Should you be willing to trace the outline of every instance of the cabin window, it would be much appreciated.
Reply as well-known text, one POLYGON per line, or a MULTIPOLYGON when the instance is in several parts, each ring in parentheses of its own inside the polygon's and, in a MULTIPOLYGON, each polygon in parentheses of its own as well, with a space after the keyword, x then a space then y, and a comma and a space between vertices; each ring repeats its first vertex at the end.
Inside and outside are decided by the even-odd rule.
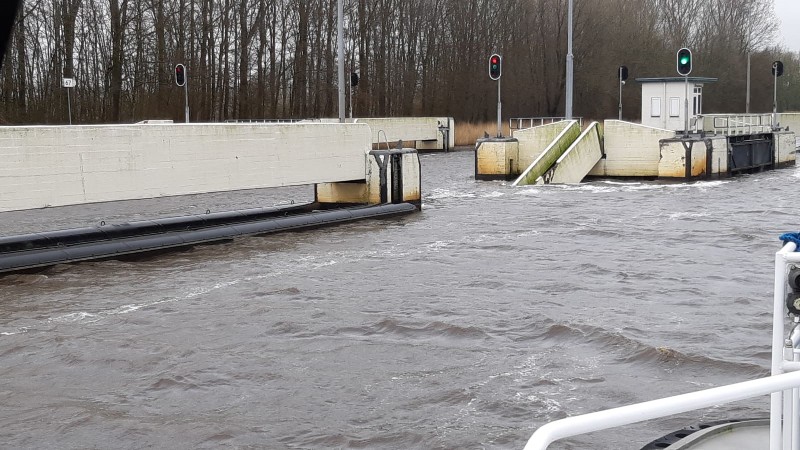
POLYGON ((651 105, 650 116, 653 117, 661 117, 661 98, 659 97, 651 97, 651 105))
POLYGON ((695 115, 702 114, 702 86, 695 86, 694 88, 693 111, 695 115))
POLYGON ((670 99, 669 110, 669 116, 672 117, 679 117, 680 115, 680 98, 676 97, 671 97, 670 99))

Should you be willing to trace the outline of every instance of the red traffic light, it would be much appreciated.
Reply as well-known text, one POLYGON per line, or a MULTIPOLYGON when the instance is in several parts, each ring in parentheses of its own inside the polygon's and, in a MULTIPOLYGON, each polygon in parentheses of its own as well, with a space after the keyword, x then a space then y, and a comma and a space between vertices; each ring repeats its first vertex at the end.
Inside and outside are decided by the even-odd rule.
POLYGON ((494 54, 490 56, 489 75, 492 80, 497 80, 501 77, 502 71, 501 67, 502 65, 502 57, 498 54, 494 54))
POLYGON ((184 86, 186 82, 185 67, 183 64, 177 64, 175 67, 175 79, 176 85, 180 86, 184 86))

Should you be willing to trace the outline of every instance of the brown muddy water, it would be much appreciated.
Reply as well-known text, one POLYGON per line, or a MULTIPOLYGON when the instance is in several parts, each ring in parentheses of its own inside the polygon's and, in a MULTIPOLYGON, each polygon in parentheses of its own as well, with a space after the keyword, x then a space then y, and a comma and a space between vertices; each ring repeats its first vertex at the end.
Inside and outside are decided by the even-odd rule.
MULTIPOLYGON (((0 277, 0 448, 93 448, 393 448, 448 449, 521 448, 537 426, 557 418, 764 376, 768 373, 771 320, 772 261, 780 233, 798 229, 796 192, 800 170, 788 169, 717 181, 673 184, 595 181, 579 185, 513 188, 502 182, 475 182, 472 151, 422 155, 424 210, 410 216, 309 231, 237 239, 233 242, 131 260, 57 266, 39 273, 0 277)), ((310 187, 88 205, 0 214, 1 235, 244 208, 310 200, 310 187)), ((567 440, 550 448, 634 449, 667 432, 702 421, 767 415, 767 397, 567 440)))

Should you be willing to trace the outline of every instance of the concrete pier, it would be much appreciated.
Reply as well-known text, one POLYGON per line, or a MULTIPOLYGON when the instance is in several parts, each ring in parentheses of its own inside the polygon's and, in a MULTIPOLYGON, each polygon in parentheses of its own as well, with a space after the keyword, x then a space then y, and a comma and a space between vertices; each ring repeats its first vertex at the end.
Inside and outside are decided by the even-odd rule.
POLYGON ((476 151, 476 179, 508 179, 517 174, 520 166, 511 163, 512 158, 519 164, 529 155, 539 155, 516 179, 512 185, 563 183, 578 183, 586 177, 626 177, 660 179, 706 179, 732 176, 739 173, 774 169, 794 165, 796 156, 796 135, 793 131, 775 130, 770 126, 753 124, 750 119, 760 120, 760 116, 715 115, 703 117, 702 127, 713 126, 736 130, 732 135, 724 135, 712 129, 683 136, 684 133, 616 120, 605 121, 602 133, 597 123, 590 124, 579 137, 575 122, 564 127, 564 122, 524 130, 514 133, 519 141, 500 144, 495 141, 480 141, 476 151), (754 130, 748 134, 746 127, 754 130), (560 129, 556 137, 551 136, 560 129))
POLYGON ((397 141, 412 142, 417 150, 449 150, 455 146, 454 121, 452 117, 393 117, 391 118, 357 118, 353 122, 368 125, 372 132, 372 143, 381 148, 389 142, 392 147, 397 141))
MULTIPOLYGON (((365 124, 341 124, 311 123, 269 124, 163 124, 0 127, 0 157, 4 162, 0 168, 0 211, 211 192, 310 184, 346 182, 366 185, 378 183, 379 171, 372 166, 372 129, 365 124)), ((415 152, 406 152, 407 174, 420 172, 415 152)), ((350 202, 350 193, 342 197, 329 193, 325 199, 331 202, 350 202)), ((419 184, 405 176, 404 186, 419 193, 419 184)), ((366 203, 380 194, 357 196, 366 203)))

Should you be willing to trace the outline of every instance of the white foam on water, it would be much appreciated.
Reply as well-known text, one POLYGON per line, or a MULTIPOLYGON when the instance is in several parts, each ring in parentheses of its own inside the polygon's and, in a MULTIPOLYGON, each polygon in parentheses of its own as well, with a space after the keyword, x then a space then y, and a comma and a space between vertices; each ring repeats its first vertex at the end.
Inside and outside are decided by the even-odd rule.
POLYGON ((707 217, 710 215, 707 213, 699 213, 681 212, 677 212, 669 215, 669 220, 677 220, 689 218, 696 218, 707 217))
POLYGON ((458 191, 447 189, 436 188, 431 191, 432 192, 424 197, 434 200, 454 198, 475 198, 476 196, 475 192, 470 192, 458 191))
POLYGON ((19 334, 27 333, 29 329, 29 327, 21 327, 14 331, 6 331, 0 332, 0 336, 11 336, 19 334))
POLYGON ((505 195, 505 193, 497 191, 494 191, 489 193, 483 194, 482 193, 481 198, 496 198, 501 197, 505 195))
POLYGON ((66 323, 75 322, 80 322, 89 319, 88 322, 95 322, 98 320, 94 320, 99 316, 97 314, 86 312, 80 311, 82 312, 75 312, 52 318, 47 319, 48 322, 66 323))
POLYGON ((427 245, 426 248, 434 252, 437 252, 444 248, 445 248, 453 244, 456 241, 449 240, 447 241, 436 241, 432 243, 427 245))

